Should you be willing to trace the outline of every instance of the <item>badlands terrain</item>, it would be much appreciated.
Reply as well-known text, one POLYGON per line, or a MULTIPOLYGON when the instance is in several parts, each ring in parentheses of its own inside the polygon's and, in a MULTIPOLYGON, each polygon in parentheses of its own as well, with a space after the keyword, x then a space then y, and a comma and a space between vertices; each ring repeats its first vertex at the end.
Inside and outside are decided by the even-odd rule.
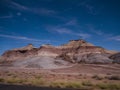
POLYGON ((102 90, 100 89, 109 90, 120 90, 120 52, 115 51, 107 50, 99 46, 95 46, 92 44, 80 39, 81 40, 72 40, 65 44, 56 47, 48 44, 40 46, 39 48, 35 48, 32 44, 28 44, 30 45, 24 47, 11 50, 9 50, 4 53, 0 56, 0 82, 6 84, 15 84, 22 85, 41 86, 51 87, 68 88, 79 88, 87 90, 102 90))

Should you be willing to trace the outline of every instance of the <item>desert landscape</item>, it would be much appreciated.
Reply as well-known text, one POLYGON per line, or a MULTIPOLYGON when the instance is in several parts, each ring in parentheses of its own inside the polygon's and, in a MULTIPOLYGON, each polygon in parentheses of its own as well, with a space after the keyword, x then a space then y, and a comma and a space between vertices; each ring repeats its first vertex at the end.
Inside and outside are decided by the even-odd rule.
POLYGON ((0 90, 120 90, 120 0, 0 0, 0 90))
POLYGON ((20 85, 26 85, 42 87, 63 88, 73 88, 89 90, 103 90, 101 89, 108 90, 120 90, 120 64, 119 66, 120 60, 120 56, 119 52, 107 50, 101 47, 95 46, 93 44, 89 43, 84 40, 78 39, 80 40, 71 40, 66 44, 57 47, 50 45, 43 45, 39 47, 41 48, 34 48, 32 44, 30 44, 27 46, 7 51, 0 57, 0 82, 5 84, 20 85))

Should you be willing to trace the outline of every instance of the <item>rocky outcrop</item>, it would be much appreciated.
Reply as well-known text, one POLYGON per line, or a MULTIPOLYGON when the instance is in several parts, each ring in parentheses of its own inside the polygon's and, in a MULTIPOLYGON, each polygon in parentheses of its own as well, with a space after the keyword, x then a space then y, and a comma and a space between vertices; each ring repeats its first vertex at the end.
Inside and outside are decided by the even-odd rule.
POLYGON ((63 49, 68 48, 66 49, 71 48, 77 48, 81 46, 95 46, 93 44, 89 43, 84 40, 80 39, 81 40, 70 40, 69 43, 65 44, 64 44, 58 48, 65 48, 63 49))
POLYGON ((100 47, 90 46, 80 46, 76 48, 73 48, 66 50, 67 51, 58 56, 58 58, 61 58, 65 60, 69 61, 73 63, 112 63, 112 61, 113 60, 109 59, 109 55, 111 54, 106 53, 104 49, 100 47))
POLYGON ((109 57, 110 58, 114 60, 113 62, 115 63, 119 63, 120 65, 120 52, 115 54, 114 54, 109 57))
POLYGON ((113 56, 110 55, 116 53, 105 49, 101 47, 95 46, 92 44, 80 39, 81 40, 72 40, 70 41, 66 44, 56 47, 53 46, 48 44, 46 45, 42 45, 41 47, 37 48, 33 47, 32 43, 31 45, 30 43, 28 46, 20 48, 7 51, 1 56, 1 60, 4 61, 9 62, 7 61, 11 61, 13 62, 19 60, 24 60, 37 57, 41 58, 42 57, 47 57, 52 58, 57 60, 58 59, 73 63, 112 63, 113 61, 113 56))
POLYGON ((16 50, 22 50, 20 51, 25 50, 31 50, 35 47, 31 44, 28 44, 27 46, 20 48, 12 49, 14 50, 18 51, 16 50))

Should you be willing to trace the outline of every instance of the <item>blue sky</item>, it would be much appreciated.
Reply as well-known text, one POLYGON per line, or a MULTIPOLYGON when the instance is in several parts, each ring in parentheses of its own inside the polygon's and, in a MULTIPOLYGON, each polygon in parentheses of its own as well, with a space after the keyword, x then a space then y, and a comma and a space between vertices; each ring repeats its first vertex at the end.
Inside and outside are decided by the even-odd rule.
POLYGON ((94 45, 101 46, 107 49, 120 51, 120 0, 0 0, 0 54, 7 50, 24 46, 30 43, 31 43, 36 47, 40 47, 40 45, 45 44, 49 44, 47 43, 57 46, 66 43, 70 40, 77 39, 84 39, 89 42, 93 43, 94 45))

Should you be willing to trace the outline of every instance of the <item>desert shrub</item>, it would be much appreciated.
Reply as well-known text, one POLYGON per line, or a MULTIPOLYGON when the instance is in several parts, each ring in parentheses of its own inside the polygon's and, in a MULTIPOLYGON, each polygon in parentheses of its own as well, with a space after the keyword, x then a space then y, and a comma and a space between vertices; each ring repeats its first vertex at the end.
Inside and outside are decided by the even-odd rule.
POLYGON ((65 87, 68 88, 81 88, 82 87, 81 83, 75 82, 71 82, 67 83, 65 87))
POLYGON ((63 88, 65 85, 65 83, 61 82, 52 82, 50 85, 50 87, 54 87, 63 88))
POLYGON ((13 78, 17 78, 17 75, 12 75, 13 78))
POLYGON ((102 80, 103 78, 103 77, 96 75, 94 75, 91 77, 97 80, 102 80))
POLYGON ((84 86, 92 86, 93 84, 89 81, 83 81, 82 84, 84 86))
POLYGON ((43 77, 40 75, 36 75, 35 78, 37 79, 41 79, 43 77))
POLYGON ((116 76, 115 75, 107 77, 109 80, 120 80, 120 76, 116 76))
POLYGON ((2 78, 0 78, 0 82, 4 82, 4 79, 2 78))
POLYGON ((49 85, 52 87, 65 88, 81 88, 82 87, 81 83, 77 82, 65 82, 55 81, 57 82, 53 82, 49 85))
POLYGON ((15 74, 12 73, 7 73, 7 76, 11 76, 15 74))

